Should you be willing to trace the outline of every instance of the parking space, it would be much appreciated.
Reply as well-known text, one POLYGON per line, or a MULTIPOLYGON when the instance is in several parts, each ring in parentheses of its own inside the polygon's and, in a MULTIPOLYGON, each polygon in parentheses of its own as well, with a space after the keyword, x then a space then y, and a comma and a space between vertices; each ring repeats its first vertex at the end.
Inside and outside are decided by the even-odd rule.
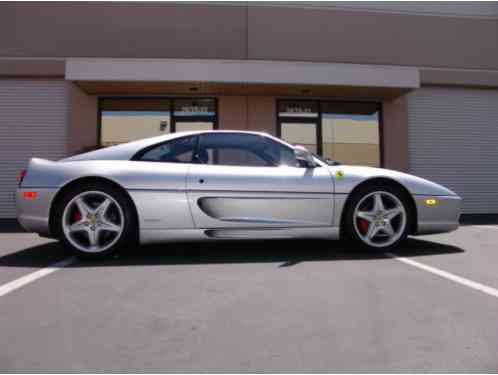
MULTIPOLYGON (((105 261, 72 263, 0 297, 0 344, 0 365, 2 370, 159 371, 496 371, 498 339, 498 298, 383 254, 348 250, 339 242, 315 241, 265 241, 163 245, 145 248, 105 261)), ((466 226, 453 233, 409 239, 394 255, 497 289, 498 241, 498 226, 466 226)), ((3 233, 1 238, 0 287, 67 257, 57 243, 22 233, 15 234, 3 233)))
POLYGON ((67 257, 67 255, 59 245, 52 240, 40 238, 37 234, 31 233, 15 232, 13 233, 0 233, 0 285, 2 285, 32 272, 52 264, 67 257))
POLYGON ((450 233, 423 237, 425 240, 448 246, 452 246, 460 250, 449 254, 430 254, 417 256, 416 260, 433 267, 447 271, 462 277, 488 285, 498 289, 498 225, 471 225, 460 228, 458 231, 450 233))

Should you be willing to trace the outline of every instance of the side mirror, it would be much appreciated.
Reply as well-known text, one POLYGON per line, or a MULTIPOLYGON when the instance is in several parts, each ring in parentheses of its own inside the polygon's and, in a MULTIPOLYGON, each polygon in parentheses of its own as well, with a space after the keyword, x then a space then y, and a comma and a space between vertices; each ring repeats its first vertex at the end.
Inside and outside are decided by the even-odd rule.
POLYGON ((296 159, 306 166, 308 168, 315 168, 317 165, 315 161, 311 152, 304 147, 299 145, 294 147, 294 152, 296 159))
POLYGON ((326 158, 325 160, 328 165, 335 166, 340 165, 340 163, 336 161, 329 158, 326 158))

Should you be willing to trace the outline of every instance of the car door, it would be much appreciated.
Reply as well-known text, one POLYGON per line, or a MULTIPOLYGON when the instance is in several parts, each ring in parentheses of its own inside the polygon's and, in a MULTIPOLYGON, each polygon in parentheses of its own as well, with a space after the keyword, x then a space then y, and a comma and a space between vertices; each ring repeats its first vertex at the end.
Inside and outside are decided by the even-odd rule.
POLYGON ((133 158, 129 168, 126 172, 126 178, 120 181, 125 185, 135 204, 139 213, 139 224, 141 230, 188 229, 192 229, 194 225, 186 192, 186 181, 188 171, 192 164, 197 145, 197 135, 188 135, 175 138, 147 147, 139 152, 133 158))
POLYGON ((248 133, 213 132, 200 135, 197 159, 199 163, 191 165, 187 177, 187 193, 194 222, 197 228, 247 228, 331 226, 333 214, 333 179, 327 167, 306 168, 297 166, 292 148, 269 137, 248 133))

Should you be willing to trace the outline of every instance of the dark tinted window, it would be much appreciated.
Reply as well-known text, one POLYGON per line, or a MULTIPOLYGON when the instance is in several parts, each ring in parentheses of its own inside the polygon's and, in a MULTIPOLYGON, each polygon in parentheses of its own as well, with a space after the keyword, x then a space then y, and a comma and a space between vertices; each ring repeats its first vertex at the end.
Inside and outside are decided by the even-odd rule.
POLYGON ((191 163, 196 149, 197 136, 193 136, 189 137, 184 137, 172 140, 149 149, 144 152, 138 159, 142 161, 167 162, 186 163, 191 163))
POLYGON ((251 134, 233 133, 212 133, 200 135, 200 148, 197 158, 199 162, 207 164, 241 166, 269 166, 290 165, 295 165, 296 163, 293 150, 266 137, 251 134))

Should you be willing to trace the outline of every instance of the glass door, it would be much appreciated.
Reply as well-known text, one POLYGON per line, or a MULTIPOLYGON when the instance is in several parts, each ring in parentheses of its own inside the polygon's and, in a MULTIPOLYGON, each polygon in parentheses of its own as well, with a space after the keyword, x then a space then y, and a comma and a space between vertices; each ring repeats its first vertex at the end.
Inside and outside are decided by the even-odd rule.
POLYGON ((380 125, 381 119, 381 107, 379 103, 366 102, 292 100, 279 100, 278 105, 278 136, 289 143, 302 145, 320 156, 346 164, 374 166, 381 166, 382 162, 380 125))
POLYGON ((291 144, 296 145, 300 145, 306 147, 310 151, 316 154, 320 153, 319 152, 318 147, 317 136, 318 124, 315 122, 291 122, 283 120, 280 123, 280 127, 281 131, 280 138, 291 144))
POLYGON ((321 129, 319 125, 319 116, 317 103, 313 102, 299 101, 280 101, 278 107, 278 117, 279 121, 278 128, 278 136, 285 141, 291 144, 304 146, 310 151, 316 154, 321 154, 322 150, 322 144, 319 140, 321 139, 321 129))
POLYGON ((321 106, 322 113, 321 114, 322 154, 324 158, 330 158, 345 164, 362 165, 377 167, 381 165, 380 140, 380 134, 379 130, 380 122, 380 106, 375 103, 341 102, 323 102, 321 106))
POLYGON ((174 132, 180 132, 204 130, 212 130, 216 128, 216 104, 214 100, 210 99, 176 99, 174 102, 174 110, 172 120, 172 127, 174 132))
POLYGON ((114 98, 106 97, 99 100, 99 146, 110 146, 135 140, 178 132, 197 130, 211 130, 217 127, 217 103, 215 98, 174 98, 152 97, 147 98, 133 97, 114 98))
POLYGON ((140 99, 123 98, 125 99, 102 99, 100 105, 100 146, 110 146, 131 141, 171 133, 170 101, 162 99, 140 99))

